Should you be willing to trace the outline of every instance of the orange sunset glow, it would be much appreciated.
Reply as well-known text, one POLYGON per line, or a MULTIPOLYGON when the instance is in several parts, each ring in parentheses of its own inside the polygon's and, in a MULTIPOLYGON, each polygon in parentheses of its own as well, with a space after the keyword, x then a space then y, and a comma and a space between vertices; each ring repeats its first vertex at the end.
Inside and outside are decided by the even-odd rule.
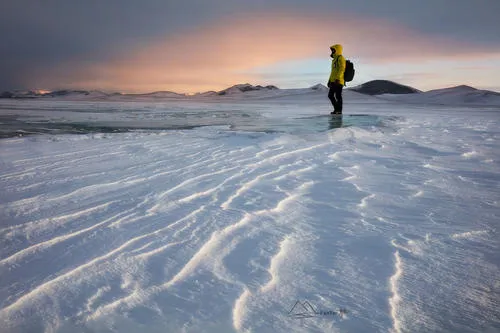
MULTIPOLYGON (((358 16, 305 15, 295 12, 272 12, 238 16, 208 24, 198 29, 185 29, 175 34, 139 43, 129 51, 116 54, 109 60, 88 65, 64 63, 51 71, 52 75, 41 74, 37 86, 53 86, 56 82, 63 87, 83 88, 94 87, 100 89, 139 92, 166 90, 188 93, 221 89, 236 83, 251 82, 274 83, 264 82, 258 73, 251 73, 254 69, 297 60, 328 58, 328 47, 334 43, 344 44, 344 56, 376 66, 383 66, 388 63, 401 62, 418 64, 430 60, 467 60, 500 55, 500 46, 478 49, 458 40, 424 36, 403 26, 386 21, 358 16)), ((324 67, 325 78, 330 68, 324 67)), ((309 72, 310 68, 303 68, 304 72, 309 72)))

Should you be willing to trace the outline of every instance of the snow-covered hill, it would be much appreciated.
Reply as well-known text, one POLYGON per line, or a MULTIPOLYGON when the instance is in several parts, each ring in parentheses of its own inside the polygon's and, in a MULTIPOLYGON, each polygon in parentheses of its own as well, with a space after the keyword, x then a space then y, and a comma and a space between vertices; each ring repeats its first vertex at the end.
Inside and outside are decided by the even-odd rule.
POLYGON ((373 80, 360 85, 349 89, 357 92, 369 95, 394 94, 409 94, 418 93, 421 91, 412 87, 400 84, 392 81, 384 80, 373 80))
POLYGON ((104 98, 98 98, 98 100, 111 101, 165 101, 175 99, 173 100, 181 99, 185 99, 187 95, 173 92, 169 91, 160 91, 156 92, 139 94, 125 94, 117 93, 103 97, 104 98))
POLYGON ((243 93, 250 92, 264 92, 268 91, 279 90, 280 89, 275 86, 271 85, 265 86, 258 85, 256 86, 247 83, 243 84, 238 84, 230 87, 226 89, 222 90, 217 93, 219 96, 232 95, 239 95, 243 93))
POLYGON ((48 98, 66 99, 71 100, 87 100, 104 98, 110 96, 111 94, 96 90, 87 91, 83 90, 59 90, 42 94, 37 97, 48 98))
POLYGON ((390 94, 379 96, 382 98, 403 102, 419 104, 430 104, 453 105, 485 106, 496 106, 500 107, 500 93, 486 90, 481 90, 465 85, 461 85, 459 86, 433 90, 414 94, 400 95, 390 95, 390 94))
POLYGON ((223 102, 224 101, 244 100, 248 101, 255 100, 267 100, 288 98, 293 99, 302 99, 311 96, 314 100, 315 96, 320 99, 327 94, 328 88, 322 84, 318 84, 307 88, 283 89, 271 85, 265 86, 245 84, 239 84, 217 92, 211 91, 190 96, 188 98, 193 99, 214 100, 223 102))
POLYGON ((52 99, 75 100, 84 100, 101 99, 122 94, 116 93, 106 93, 101 91, 95 90, 58 90, 52 91, 34 90, 24 91, 17 90, 13 91, 5 91, 0 94, 0 98, 27 99, 52 99))
POLYGON ((122 96, 130 97, 132 98, 137 97, 142 98, 140 97, 147 98, 181 98, 186 96, 185 94, 181 94, 169 91, 158 91, 156 92, 140 94, 123 94, 122 96))

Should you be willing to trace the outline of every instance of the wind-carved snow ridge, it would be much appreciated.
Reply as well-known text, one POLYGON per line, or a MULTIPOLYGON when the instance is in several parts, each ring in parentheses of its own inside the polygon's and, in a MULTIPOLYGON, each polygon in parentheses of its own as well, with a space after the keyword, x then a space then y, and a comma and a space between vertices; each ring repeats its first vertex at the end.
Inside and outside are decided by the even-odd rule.
MULTIPOLYGON (((207 258, 216 258, 218 253, 223 253, 228 247, 232 248, 235 244, 230 239, 238 230, 247 226, 255 216, 280 213, 284 211, 285 207, 291 203, 296 201, 302 193, 312 186, 313 182, 308 182, 299 186, 296 193, 291 193, 285 198, 277 203, 273 209, 262 210, 252 213, 245 213, 242 219, 236 223, 228 226, 222 230, 214 232, 209 240, 198 250, 187 264, 169 281, 162 286, 169 288, 175 284, 185 279, 196 270, 200 266, 212 266, 215 259, 206 261, 207 258)), ((246 300, 251 296, 251 292, 245 287, 242 294, 235 303, 233 310, 233 320, 234 326, 238 331, 241 327, 241 322, 244 317, 246 300)), ((279 248, 281 249, 271 263, 270 272, 272 278, 268 284, 262 288, 264 292, 277 282, 277 274, 275 267, 277 264, 276 260, 281 260, 280 257, 284 255, 284 248, 287 242, 286 238, 279 248)))
POLYGON ((236 301, 234 305, 232 313, 232 317, 233 327, 238 331, 242 330, 242 327, 245 314, 245 305, 248 299, 251 295, 251 292, 245 287, 243 292, 240 296, 236 301))
POLYGON ((288 252, 291 247, 293 243, 292 239, 286 236, 280 243, 278 252, 271 260, 269 268, 269 273, 271 277, 268 283, 261 287, 261 292, 266 292, 272 289, 279 281, 279 277, 278 273, 279 267, 286 258, 288 254, 288 252))
POLYGON ((472 151, 464 153, 461 155, 465 158, 471 158, 477 156, 479 153, 475 151, 472 151))
MULTIPOLYGON (((357 181, 360 180, 360 175, 362 172, 360 165, 356 164, 349 167, 340 167, 340 169, 350 175, 341 180, 351 184, 355 187, 357 191, 367 193, 367 195, 362 198, 357 206, 357 207, 361 209, 366 208, 369 200, 376 197, 376 193, 371 193, 366 189, 359 185, 357 181)), ((330 156, 330 158, 338 158, 335 156, 330 156)), ((363 217, 365 215, 362 213, 363 217)))
POLYGON ((451 235, 451 238, 456 239, 471 239, 475 237, 478 237, 486 235, 489 233, 488 230, 478 230, 476 231, 472 231, 460 233, 458 233, 451 235))
POLYGON ((95 224, 87 228, 83 229, 67 234, 61 236, 55 237, 51 239, 28 247, 20 251, 15 253, 8 257, 0 260, 0 265, 12 264, 16 261, 22 260, 23 258, 36 252, 41 252, 55 245, 66 241, 71 239, 88 233, 97 229, 101 226, 110 224, 108 222, 116 223, 125 219, 130 218, 134 216, 134 210, 131 210, 115 215, 110 218, 103 221, 95 224))
POLYGON ((390 278, 389 283, 392 296, 389 298, 390 312, 393 324, 392 332, 397 333, 401 333, 401 323, 398 316, 399 312, 399 307, 401 300, 399 293, 399 281, 403 273, 403 267, 399 251, 394 252, 394 259, 395 263, 394 270, 394 274, 390 278))
POLYGON ((224 246, 223 242, 226 238, 231 236, 234 232, 248 224, 252 219, 252 214, 246 213, 242 219, 236 223, 232 224, 220 231, 214 232, 209 240, 200 248, 183 268, 170 280, 163 285, 167 288, 184 279, 192 273, 206 258, 210 258, 217 250, 221 250, 224 246))
MULTIPOLYGON (((289 254, 290 245, 294 242, 289 236, 285 236, 279 245, 279 248, 276 254, 271 258, 268 270, 270 277, 269 281, 254 292, 258 294, 266 293, 275 288, 279 281, 279 268, 289 254)), ((275 214, 284 212, 287 206, 299 201, 301 195, 303 195, 315 183, 313 182, 302 183, 294 192, 296 193, 288 193, 287 197, 279 202, 273 209, 258 211, 255 215, 262 215, 271 213, 275 214)), ((235 302, 233 308, 233 326, 238 331, 242 330, 244 320, 246 316, 246 309, 248 300, 252 297, 252 293, 245 285, 242 293, 235 302)))
POLYGON ((423 253, 421 246, 418 241, 407 239, 407 244, 405 245, 398 244, 394 238, 392 241, 391 239, 391 245, 398 249, 414 255, 421 256, 423 253))
POLYGON ((420 197, 424 195, 424 191, 420 190, 418 190, 418 191, 411 195, 411 197, 420 197))
POLYGON ((233 201, 235 199, 256 184, 257 184, 263 179, 271 175, 279 173, 279 172, 285 167, 281 166, 276 170, 275 170, 265 173, 257 175, 256 177, 249 181, 248 181, 235 191, 235 193, 229 197, 226 201, 221 204, 221 208, 225 209, 229 209, 231 204, 233 201))
POLYGON ((148 210, 148 214, 153 214, 157 212, 163 205, 163 199, 173 192, 188 185, 209 177, 220 174, 225 173, 237 169, 237 167, 233 167, 231 168, 225 168, 221 170, 211 172, 200 175, 190 179, 186 180, 164 192, 160 193, 157 197, 159 203, 155 205, 148 210))
POLYGON ((362 199, 360 203, 359 202, 358 207, 363 208, 367 206, 367 202, 370 198, 371 199, 375 197, 375 194, 369 194, 369 195, 363 198, 362 199))
MULTIPOLYGON (((357 178, 357 171, 359 171, 360 167, 359 165, 353 165, 349 167, 341 167, 339 168, 350 175, 342 179, 342 181, 349 181, 353 180, 357 178)), ((337 158, 332 156, 331 158, 337 158)), ((357 189, 361 191, 363 190, 359 189, 357 189)))
POLYGON ((110 201, 102 204, 93 206, 88 208, 84 208, 77 211, 49 218, 45 218, 22 224, 1 229, 0 232, 5 232, 8 237, 13 237, 17 234, 25 233, 29 236, 44 231, 57 229, 59 227, 64 226, 64 224, 72 220, 102 212, 110 208, 111 205, 119 201, 110 201))
MULTIPOLYGON (((250 223, 256 218, 260 216, 271 215, 283 213, 287 206, 294 202, 297 202, 300 196, 312 186, 315 182, 307 182, 302 184, 277 203, 275 207, 250 213, 244 213, 243 217, 235 223, 227 226, 223 229, 219 231, 215 231, 210 238, 172 278, 168 281, 159 286, 154 286, 148 289, 142 291, 139 299, 135 293, 111 303, 98 309, 91 317, 96 318, 107 313, 111 310, 116 309, 125 304, 133 305, 148 298, 185 280, 196 271, 203 268, 213 272, 218 277, 231 283, 240 284, 238 281, 234 281, 229 277, 225 277, 220 264, 224 256, 234 248, 241 238, 242 229, 250 227, 250 223)), ((246 289, 235 305, 233 312, 235 315, 234 322, 237 323, 244 317, 246 299, 251 296, 251 292, 246 289)), ((276 273, 272 271, 271 275, 276 279, 276 273)), ((174 244, 167 244, 168 248, 174 244)), ((239 325, 235 323, 235 327, 239 325)))

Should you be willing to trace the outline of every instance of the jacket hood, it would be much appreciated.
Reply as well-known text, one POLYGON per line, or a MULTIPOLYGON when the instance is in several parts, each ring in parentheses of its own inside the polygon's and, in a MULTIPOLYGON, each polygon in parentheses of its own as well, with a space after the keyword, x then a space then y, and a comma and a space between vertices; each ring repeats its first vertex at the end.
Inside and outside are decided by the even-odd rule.
POLYGON ((335 49, 336 53, 334 54, 338 55, 342 55, 343 48, 342 45, 338 44, 335 44, 331 46, 330 45, 330 49, 335 49))

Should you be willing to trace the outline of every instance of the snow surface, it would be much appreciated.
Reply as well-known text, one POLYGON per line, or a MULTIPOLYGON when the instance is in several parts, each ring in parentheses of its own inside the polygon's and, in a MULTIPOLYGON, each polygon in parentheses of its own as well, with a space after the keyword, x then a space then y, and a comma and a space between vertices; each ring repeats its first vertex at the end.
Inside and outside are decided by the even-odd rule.
POLYGON ((500 263, 498 224, 500 213, 500 133, 498 109, 406 105, 347 92, 344 119, 323 116, 331 111, 323 91, 256 100, 141 102, 1 101, 0 126, 5 134, 52 133, 0 139, 0 332, 496 332, 500 330, 500 263))

